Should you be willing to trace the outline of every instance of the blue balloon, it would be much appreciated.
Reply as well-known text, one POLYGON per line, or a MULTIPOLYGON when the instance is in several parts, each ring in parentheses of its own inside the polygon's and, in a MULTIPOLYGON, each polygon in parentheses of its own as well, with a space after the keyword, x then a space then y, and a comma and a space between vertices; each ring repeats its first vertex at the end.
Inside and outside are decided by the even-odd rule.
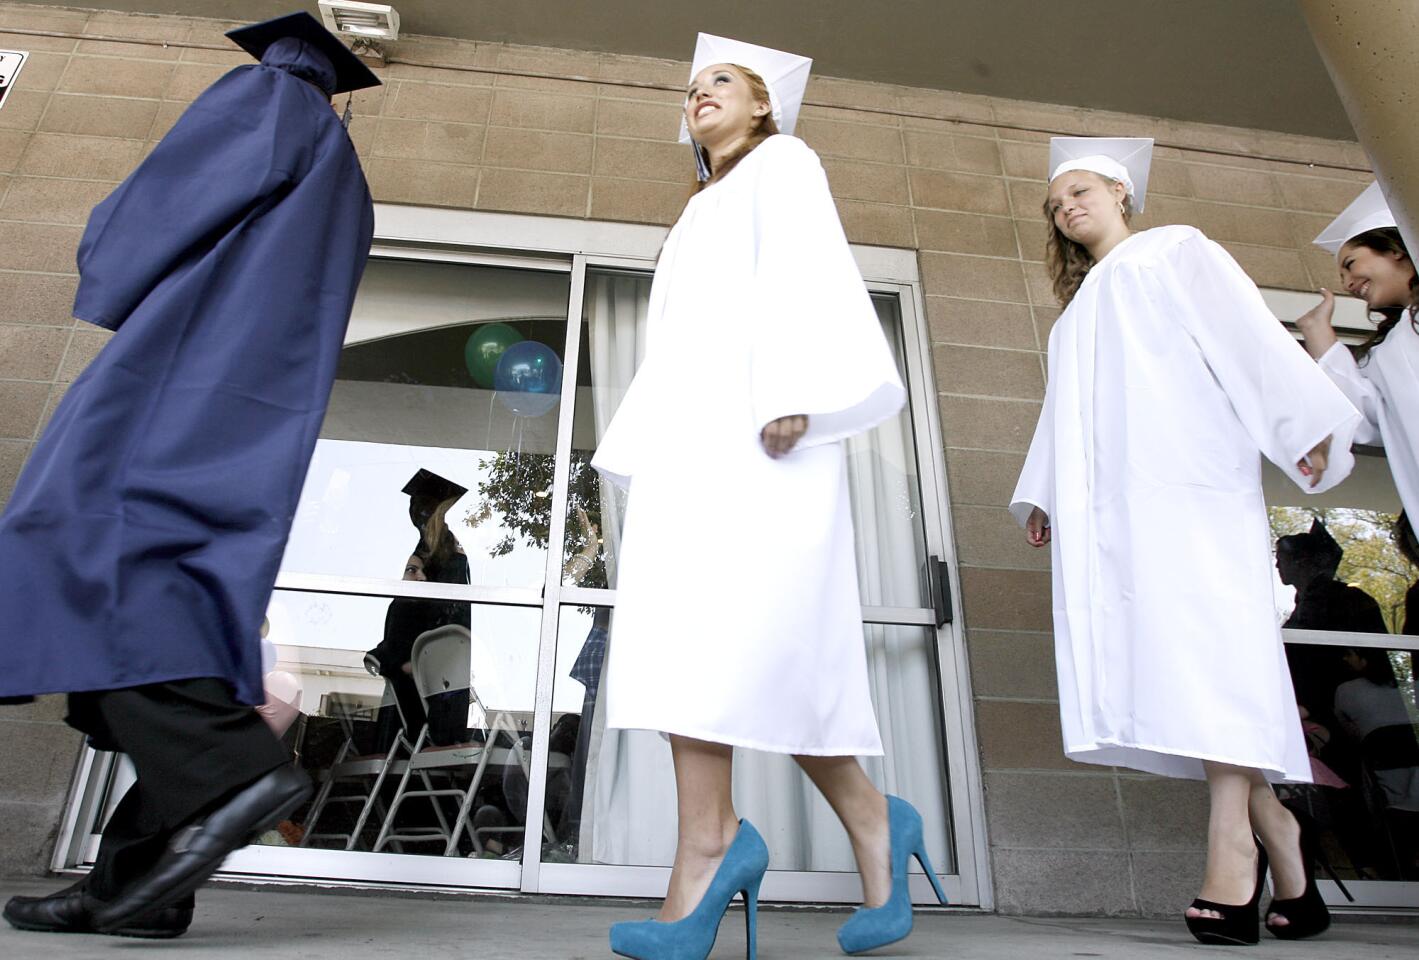
POLYGON ((494 388, 505 407, 519 417, 540 417, 555 408, 560 398, 562 375, 562 364, 554 351, 544 344, 533 340, 525 340, 505 348, 498 360, 494 377, 494 388))

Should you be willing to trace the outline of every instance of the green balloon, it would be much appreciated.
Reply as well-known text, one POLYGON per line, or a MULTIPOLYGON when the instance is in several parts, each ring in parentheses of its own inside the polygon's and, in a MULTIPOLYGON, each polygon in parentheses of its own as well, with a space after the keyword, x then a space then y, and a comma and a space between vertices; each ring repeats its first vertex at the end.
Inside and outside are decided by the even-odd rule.
POLYGON ((505 323, 480 324, 465 343, 465 362, 469 374, 478 385, 486 389, 493 389, 495 373, 499 358, 508 347, 525 339, 517 330, 505 323))

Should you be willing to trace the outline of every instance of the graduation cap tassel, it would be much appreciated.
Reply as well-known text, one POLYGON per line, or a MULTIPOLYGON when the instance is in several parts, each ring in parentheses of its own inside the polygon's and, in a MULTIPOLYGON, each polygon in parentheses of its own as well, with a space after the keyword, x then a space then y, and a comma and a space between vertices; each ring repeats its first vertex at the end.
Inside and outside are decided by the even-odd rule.
POLYGON ((348 129, 352 118, 352 91, 347 97, 347 102, 344 109, 341 122, 343 127, 348 129))
POLYGON ((691 146, 695 158, 697 177, 700 182, 704 182, 709 180, 711 176, 711 172, 706 155, 698 143, 691 141, 691 146))

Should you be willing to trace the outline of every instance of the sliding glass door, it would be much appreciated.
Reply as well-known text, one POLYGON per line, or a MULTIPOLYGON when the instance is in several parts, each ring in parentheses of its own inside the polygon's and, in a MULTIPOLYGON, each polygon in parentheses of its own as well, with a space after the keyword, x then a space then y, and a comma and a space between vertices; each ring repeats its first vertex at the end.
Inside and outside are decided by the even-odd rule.
MULTIPOLYGON (((643 356, 652 259, 600 253, 548 253, 536 254, 430 241, 379 242, 362 283, 321 437, 307 477, 266 626, 268 716, 319 788, 311 804, 226 863, 227 876, 653 897, 662 892, 674 847, 675 807, 667 744, 658 735, 605 729, 601 679, 607 644, 614 641, 617 557, 626 495, 593 472, 589 462, 643 356)), ((981 832, 960 632, 950 613, 954 574, 927 340, 913 275, 870 277, 877 312, 912 397, 900 416, 845 444, 870 677, 887 756, 865 761, 876 784, 915 803, 926 820, 928 849, 955 903, 982 903, 981 832)), ((847 839, 830 810, 789 758, 742 751, 736 758, 736 802, 769 838, 774 857, 763 895, 772 899, 853 902, 860 896, 847 839)), ((126 784, 121 763, 91 753, 71 813, 63 865, 92 860, 96 827, 126 784)), ((682 614, 708 618, 735 602, 732 573, 684 563, 684 576, 700 598, 682 614)), ((698 503, 695 527, 712 536, 716 505, 698 503)))

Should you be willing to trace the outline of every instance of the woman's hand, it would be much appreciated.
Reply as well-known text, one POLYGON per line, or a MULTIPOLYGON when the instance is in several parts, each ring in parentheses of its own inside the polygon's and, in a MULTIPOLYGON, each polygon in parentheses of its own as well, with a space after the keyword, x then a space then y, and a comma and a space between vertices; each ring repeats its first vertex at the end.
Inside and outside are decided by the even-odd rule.
POLYGON ((1051 530, 1047 513, 1035 506, 1026 522, 1026 530, 1027 542, 1034 547, 1041 547, 1049 543, 1051 539, 1051 530))
POLYGON ((599 531, 597 527, 590 519, 584 507, 577 506, 576 511, 578 524, 584 543, 582 553, 589 555, 589 559, 595 559, 595 555, 599 552, 599 531))
POLYGON ((591 521, 584 507, 576 507, 577 521, 583 541, 581 549, 567 560, 563 568, 563 580, 575 584, 580 583, 595 566, 601 547, 598 527, 591 521))
POLYGON ((1298 461, 1297 466, 1302 476, 1311 478, 1309 485, 1312 489, 1319 484, 1328 465, 1328 455, 1331 444, 1332 438, 1328 436, 1311 450, 1305 457, 1298 461))
POLYGON ((776 419, 765 426, 761 433, 761 441, 767 455, 776 459, 789 453, 808 429, 809 418, 805 415, 794 415, 776 419))
POLYGON ((1297 319, 1296 323, 1301 332, 1305 342, 1305 348, 1312 357, 1319 360, 1338 340, 1332 324, 1335 302, 1333 293, 1325 288, 1320 288, 1322 299, 1318 305, 1297 319))

